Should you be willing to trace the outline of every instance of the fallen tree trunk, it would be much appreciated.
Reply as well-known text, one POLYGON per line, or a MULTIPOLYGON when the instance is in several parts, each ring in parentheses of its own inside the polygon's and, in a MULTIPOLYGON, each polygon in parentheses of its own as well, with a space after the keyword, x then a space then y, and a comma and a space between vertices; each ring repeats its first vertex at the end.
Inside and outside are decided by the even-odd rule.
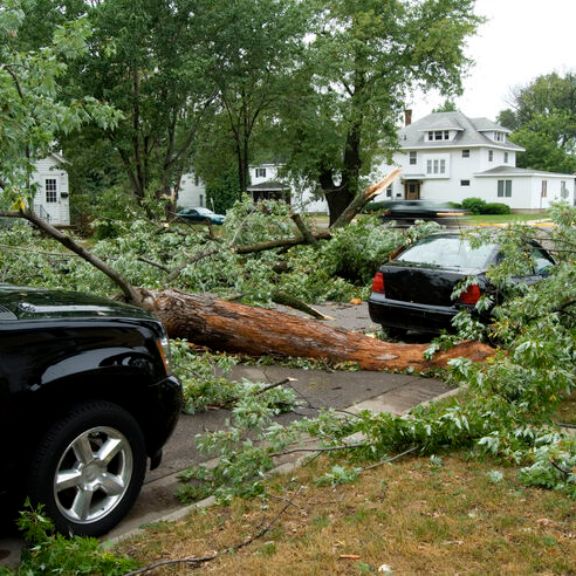
POLYGON ((493 348, 477 342, 462 343, 448 351, 439 353, 431 360, 424 359, 424 351, 428 348, 428 344, 410 344, 388 343, 353 332, 328 326, 322 323, 275 311, 216 299, 210 296, 184 293, 174 290, 165 290, 160 292, 147 292, 143 301, 144 306, 155 313, 165 325, 171 338, 185 338, 193 343, 221 351, 243 353, 254 356, 267 355, 324 359, 334 362, 356 362, 364 370, 402 370, 410 368, 420 371, 432 368, 445 366, 450 359, 463 356, 476 361, 484 360, 495 352, 493 348))

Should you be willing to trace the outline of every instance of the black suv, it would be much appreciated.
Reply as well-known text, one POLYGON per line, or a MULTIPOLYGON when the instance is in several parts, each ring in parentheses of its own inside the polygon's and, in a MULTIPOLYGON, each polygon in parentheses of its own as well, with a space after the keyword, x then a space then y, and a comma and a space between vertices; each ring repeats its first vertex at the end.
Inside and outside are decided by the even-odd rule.
POLYGON ((159 465, 163 447, 176 425, 182 403, 181 386, 168 370, 168 340, 160 322, 141 309, 78 293, 42 290, 0 285, 0 437, 2 441, 2 456, 0 460, 0 495, 4 513, 29 496, 33 503, 42 503, 60 532, 94 536, 107 532, 122 519, 137 498, 145 475, 148 457, 152 469, 159 465))

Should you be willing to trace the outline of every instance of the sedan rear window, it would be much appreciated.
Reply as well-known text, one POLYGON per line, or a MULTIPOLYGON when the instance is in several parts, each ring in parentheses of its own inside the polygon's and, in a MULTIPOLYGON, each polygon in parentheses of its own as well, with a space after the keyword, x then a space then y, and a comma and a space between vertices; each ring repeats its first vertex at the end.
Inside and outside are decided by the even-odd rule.
POLYGON ((438 266, 454 268, 480 268, 487 267, 496 248, 492 243, 473 248, 467 240, 457 237, 437 237, 425 239, 397 256, 396 261, 418 264, 426 264, 432 266, 438 266))

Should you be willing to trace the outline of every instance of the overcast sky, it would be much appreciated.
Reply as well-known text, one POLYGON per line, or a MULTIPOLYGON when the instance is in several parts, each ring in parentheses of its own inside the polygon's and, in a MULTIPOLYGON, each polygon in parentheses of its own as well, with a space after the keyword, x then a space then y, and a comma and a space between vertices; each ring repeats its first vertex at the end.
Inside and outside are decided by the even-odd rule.
MULTIPOLYGON (((485 117, 495 120, 498 113, 509 106, 510 94, 513 88, 526 85, 538 76, 556 71, 562 75, 571 71, 576 72, 576 0, 476 0, 476 13, 487 18, 487 22, 480 26, 477 35, 468 42, 468 54, 476 62, 464 82, 464 95, 456 100, 457 108, 470 117, 485 117)), ((431 112, 433 108, 442 103, 444 99, 433 95, 425 95, 413 98, 414 121, 431 112)))

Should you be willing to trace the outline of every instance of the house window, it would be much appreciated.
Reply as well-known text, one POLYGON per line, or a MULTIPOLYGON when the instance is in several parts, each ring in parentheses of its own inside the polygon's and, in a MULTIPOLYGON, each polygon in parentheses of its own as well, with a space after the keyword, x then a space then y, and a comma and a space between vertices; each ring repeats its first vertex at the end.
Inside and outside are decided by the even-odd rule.
POLYGON ((393 192, 393 187, 394 186, 390 185, 386 188, 386 197, 388 198, 392 198, 393 192))
POLYGON ((504 134, 501 132, 495 132, 494 137, 495 137, 495 141, 501 142, 504 141, 504 134))
POLYGON ((45 179, 45 185, 46 203, 53 203, 57 202, 57 179, 45 179))
POLYGON ((195 175, 194 178, 194 184, 197 188, 200 184, 200 179, 198 175, 195 175))
POLYGON ((462 150, 462 157, 465 158, 469 158, 470 156, 470 151, 469 149, 466 149, 462 150))
POLYGON ((266 176, 266 168, 256 168, 255 170, 255 174, 256 178, 265 178, 266 176))
POLYGON ((447 130, 439 130, 435 131, 430 131, 427 133, 428 137, 428 141, 436 141, 449 140, 450 138, 450 132, 447 130))
POLYGON ((566 181, 561 181, 561 195, 562 199, 567 199, 569 195, 569 191, 567 186, 566 181))
POLYGON ((507 164, 509 160, 509 156, 508 152, 504 152, 504 163, 507 164))
POLYGON ((548 188, 548 184, 547 180, 542 180, 541 187, 541 197, 543 198, 547 197, 548 188))
POLYGON ((510 198, 512 194, 512 180, 498 180, 497 195, 500 198, 510 198))
POLYGON ((204 195, 200 194, 199 197, 199 205, 200 207, 204 207, 205 206, 204 195))
POLYGON ((412 165, 416 165, 417 163, 417 152, 410 152, 409 155, 409 164, 412 165))
POLYGON ((494 152, 491 150, 489 150, 488 154, 488 158, 489 162, 492 162, 494 157, 494 152))
POLYGON ((470 180, 461 180, 460 183, 461 186, 470 186, 470 180))
POLYGON ((436 175, 438 176, 447 174, 447 160, 444 158, 437 157, 427 159, 426 164, 426 173, 429 175, 436 175))

